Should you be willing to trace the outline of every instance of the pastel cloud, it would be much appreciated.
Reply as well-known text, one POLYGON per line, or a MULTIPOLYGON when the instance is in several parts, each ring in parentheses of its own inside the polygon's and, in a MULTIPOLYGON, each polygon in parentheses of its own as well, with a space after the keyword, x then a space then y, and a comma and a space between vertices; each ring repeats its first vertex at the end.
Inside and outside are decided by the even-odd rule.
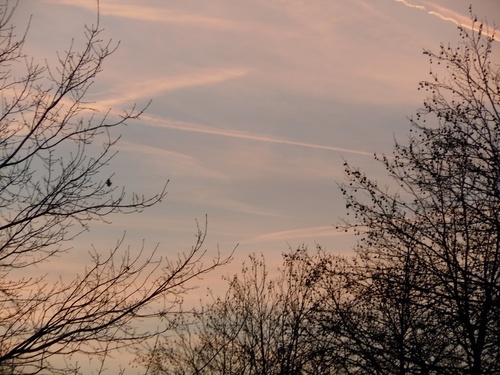
POLYGON ((176 175, 186 175, 223 180, 226 178, 222 173, 204 166, 193 156, 161 148, 129 141, 121 140, 117 145, 118 149, 126 151, 130 154, 142 155, 136 159, 143 160, 147 160, 149 167, 153 170, 157 170, 154 168, 159 168, 163 169, 168 167, 169 173, 176 175))
POLYGON ((296 239, 305 239, 312 238, 316 239, 324 237, 334 237, 347 235, 352 236, 352 231, 344 232, 346 231, 339 232, 333 225, 326 226, 308 227, 276 232, 268 233, 249 238, 240 242, 244 244, 273 241, 284 241, 296 239))
MULTIPOLYGON (((155 22, 201 27, 212 29, 222 30, 240 28, 241 24, 230 20, 214 17, 198 15, 185 12, 179 12, 164 8, 149 7, 142 5, 125 4, 122 2, 114 2, 107 1, 99 3, 99 11, 101 15, 155 22)), ((83 0, 78 1, 70 0, 45 0, 45 2, 50 3, 69 5, 78 7, 93 11, 97 9, 95 1, 83 0)))
POLYGON ((106 92, 106 97, 110 96, 110 99, 100 100, 98 104, 100 108, 105 109, 108 107, 121 106, 140 100, 156 97, 159 93, 198 86, 210 85, 246 76, 251 70, 247 68, 231 68, 227 69, 203 69, 192 72, 159 78, 150 79, 133 82, 127 81, 126 86, 114 89, 113 92, 106 92), (117 92, 121 93, 126 92, 126 95, 113 97, 117 92))
POLYGON ((208 206, 235 212, 275 218, 277 217, 281 217, 281 215, 262 208, 256 205, 223 197, 217 196, 215 191, 210 191, 206 189, 203 193, 198 191, 196 196, 190 196, 188 201, 199 205, 208 206), (208 192, 208 196, 206 196, 208 192))

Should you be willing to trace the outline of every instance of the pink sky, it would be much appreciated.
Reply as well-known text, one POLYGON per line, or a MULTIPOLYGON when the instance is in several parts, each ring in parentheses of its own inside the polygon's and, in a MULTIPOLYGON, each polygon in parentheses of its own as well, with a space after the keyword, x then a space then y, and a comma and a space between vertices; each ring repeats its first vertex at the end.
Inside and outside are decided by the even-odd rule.
MULTIPOLYGON (((105 29, 105 36, 121 42, 118 51, 109 58, 89 97, 98 109, 116 111, 153 100, 142 120, 132 123, 125 129, 113 167, 116 182, 139 192, 155 192, 169 179, 168 195, 164 203, 140 215, 113 218, 112 225, 97 224, 75 244, 79 255, 61 261, 78 263, 84 260, 89 242, 106 251, 126 230, 130 247, 139 246, 144 237, 151 248, 159 242, 159 251, 166 256, 191 247, 195 230, 195 219, 202 221, 207 214, 209 226, 207 250, 228 253, 239 243, 236 258, 242 260, 251 252, 263 252, 270 263, 279 261, 281 253, 304 243, 312 247, 317 243, 336 253, 348 253, 354 241, 352 234, 337 234, 334 226, 345 213, 343 200, 336 183, 343 181, 343 159, 359 166, 381 182, 384 178, 383 170, 373 160, 372 153, 391 153, 394 135, 403 140, 409 127, 407 118, 421 105, 423 97, 417 90, 418 82, 428 76, 428 60, 422 53, 423 48, 437 49, 441 43, 458 41, 457 23, 468 22, 469 3, 479 17, 486 16, 489 23, 500 22, 500 2, 496 0, 209 0, 176 1, 158 0, 100 0, 101 24, 105 29)), ((81 42, 84 24, 95 22, 96 0, 21 0, 15 19, 21 31, 32 16, 26 51, 40 61, 54 59, 55 53, 68 47, 72 37, 81 42)), ((233 270, 239 269, 239 260, 235 260, 233 270)))
MULTIPOLYGON (((391 153, 394 136, 404 139, 408 128, 407 118, 420 106, 423 98, 416 85, 428 75, 428 63, 421 48, 437 48, 440 42, 457 42, 456 23, 467 22, 469 1, 379 0, 334 1, 330 0, 175 1, 153 0, 134 1, 101 0, 100 10, 105 36, 120 42, 120 48, 108 60, 89 97, 98 109, 117 111, 154 100, 142 120, 132 123, 124 131, 119 154, 112 166, 116 182, 137 191, 154 192, 169 178, 169 193, 164 203, 140 215, 114 218, 112 225, 97 224, 77 245, 86 248, 90 239, 97 247, 108 248, 125 230, 132 247, 144 238, 153 245, 157 242, 165 255, 190 247, 196 219, 202 220, 208 214, 209 230, 207 248, 229 251, 239 243, 238 256, 244 259, 249 252, 262 252, 275 260, 290 246, 321 244, 333 252, 349 253, 353 236, 338 234, 333 227, 345 213, 343 201, 337 186, 343 179, 343 159, 370 171, 376 179, 384 179, 383 171, 372 159, 373 152, 391 153)), ((96 0, 43 0, 21 2, 15 19, 21 29, 32 18, 26 51, 40 59, 54 59, 56 51, 64 51, 74 36, 81 43, 83 24, 95 22, 96 0)), ((472 1, 473 10, 493 23, 495 14, 500 15, 500 4, 495 0, 472 1)))

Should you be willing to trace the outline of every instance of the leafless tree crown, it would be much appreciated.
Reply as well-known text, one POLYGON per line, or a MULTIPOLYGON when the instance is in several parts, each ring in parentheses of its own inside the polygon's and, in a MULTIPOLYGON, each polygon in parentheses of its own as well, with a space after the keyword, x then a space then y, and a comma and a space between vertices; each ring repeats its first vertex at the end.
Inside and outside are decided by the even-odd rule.
POLYGON ((115 154, 114 147, 119 138, 112 133, 127 121, 139 118, 143 110, 124 111, 120 116, 95 111, 84 97, 102 68, 103 61, 113 53, 116 47, 102 40, 99 22, 85 28, 85 43, 83 49, 78 49, 71 44, 65 52, 58 54, 57 65, 39 64, 22 52, 27 33, 18 36, 10 21, 16 6, 4 1, 0 8, 0 308, 0 373, 68 372, 71 368, 54 366, 51 360, 57 356, 67 358, 76 353, 105 357, 111 350, 139 343, 157 334, 156 330, 139 330, 134 322, 139 318, 162 317, 167 320, 168 314, 188 287, 187 283, 226 261, 217 257, 206 266, 202 261, 205 230, 199 228, 193 248, 172 260, 163 259, 143 249, 132 253, 121 249, 121 241, 108 253, 92 251, 89 265, 71 281, 48 281, 43 278, 30 277, 30 269, 37 264, 50 261, 57 255, 71 247, 71 241, 95 220, 104 220, 112 213, 134 213, 159 203, 165 195, 165 187, 153 196, 130 194, 112 182, 112 176, 104 170, 115 154), (25 74, 17 76, 20 67, 25 66, 25 74), (154 303, 157 309, 145 309, 154 303))

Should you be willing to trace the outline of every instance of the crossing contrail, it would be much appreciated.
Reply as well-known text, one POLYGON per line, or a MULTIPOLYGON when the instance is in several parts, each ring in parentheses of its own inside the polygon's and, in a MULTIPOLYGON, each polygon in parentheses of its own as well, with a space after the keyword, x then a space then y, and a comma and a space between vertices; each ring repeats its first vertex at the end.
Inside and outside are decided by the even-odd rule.
POLYGON ((347 153, 373 157, 374 154, 369 152, 358 150, 339 147, 322 145, 298 141, 284 139, 266 135, 250 133, 226 129, 219 129, 212 127, 201 125, 164 119, 158 117, 147 115, 142 115, 141 119, 153 125, 181 131, 207 134, 219 136, 235 138, 255 141, 289 145, 294 146, 304 147, 347 153))

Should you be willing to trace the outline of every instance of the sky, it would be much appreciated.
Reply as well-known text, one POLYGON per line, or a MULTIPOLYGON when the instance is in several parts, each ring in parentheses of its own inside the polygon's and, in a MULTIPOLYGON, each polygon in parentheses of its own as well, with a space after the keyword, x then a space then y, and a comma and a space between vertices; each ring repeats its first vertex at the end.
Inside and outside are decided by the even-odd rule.
MULTIPOLYGON (((103 38, 119 44, 117 51, 106 61, 87 98, 102 112, 112 108, 112 113, 151 102, 144 115, 121 130, 122 137, 117 147, 119 151, 110 168, 114 184, 127 186, 128 191, 150 194, 159 192, 168 179, 168 194, 164 202, 138 215, 112 216, 112 224, 96 223, 74 243, 74 251, 47 266, 55 273, 70 274, 87 262, 90 244, 105 251, 126 233, 125 245, 139 249, 143 241, 150 250, 158 244, 158 254, 168 257, 189 249, 194 243, 197 219, 202 225, 208 217, 208 234, 205 247, 210 254, 228 254, 236 247, 235 259, 230 266, 207 277, 200 289, 216 284, 222 274, 236 272, 249 253, 263 253, 270 264, 280 264, 282 253, 304 244, 312 248, 319 245, 334 253, 351 255, 355 240, 351 233, 338 232, 334 226, 347 214, 338 184, 344 181, 343 161, 359 167, 375 180, 385 181, 384 169, 372 159, 374 153, 391 154, 395 138, 403 142, 409 130, 408 118, 422 105, 423 95, 417 89, 419 81, 427 79, 429 72, 428 59, 422 53, 424 48, 438 50, 440 43, 458 42, 457 24, 469 25, 468 8, 492 25, 500 20, 500 2, 495 0, 200 0, 100 0, 100 24, 104 29, 103 38)), ((96 0, 20 0, 14 20, 20 33, 30 23, 25 51, 39 62, 53 62, 57 51, 65 52, 74 37, 76 45, 82 42, 84 25, 96 22, 96 0)))
MULTIPOLYGON (((391 153, 394 139, 405 140, 409 127, 408 118, 420 107, 424 98, 417 88, 419 82, 429 76, 428 60, 422 53, 423 48, 437 49, 440 43, 455 43, 458 39, 457 24, 470 25, 468 8, 492 25, 500 16, 500 3, 496 0, 411 0, 199 0, 177 1, 155 0, 100 0, 100 24, 104 29, 103 38, 119 44, 117 51, 109 57, 87 98, 101 111, 112 109, 113 113, 152 101, 142 118, 123 128, 118 154, 112 163, 113 182, 132 191, 149 194, 158 192, 168 179, 168 194, 164 202, 141 214, 111 217, 112 224, 97 223, 74 244, 84 258, 90 242, 98 248, 108 249, 126 232, 126 242, 132 248, 140 246, 143 238, 151 248, 158 243, 160 254, 167 256, 190 248, 193 243, 197 219, 202 225, 208 217, 207 249, 228 254, 237 245, 236 258, 243 259, 251 252, 264 253, 267 258, 279 262, 282 253, 303 244, 313 248, 317 244, 335 253, 349 254, 355 242, 351 234, 339 233, 334 227, 347 212, 338 185, 344 181, 343 161, 364 169, 373 179, 384 181, 384 170, 373 159, 373 153, 391 153)), ((21 0, 14 19, 19 30, 23 30, 31 19, 25 51, 39 61, 53 62, 57 52, 66 51, 73 37, 77 45, 82 42, 84 25, 96 22, 96 0, 21 0)))

